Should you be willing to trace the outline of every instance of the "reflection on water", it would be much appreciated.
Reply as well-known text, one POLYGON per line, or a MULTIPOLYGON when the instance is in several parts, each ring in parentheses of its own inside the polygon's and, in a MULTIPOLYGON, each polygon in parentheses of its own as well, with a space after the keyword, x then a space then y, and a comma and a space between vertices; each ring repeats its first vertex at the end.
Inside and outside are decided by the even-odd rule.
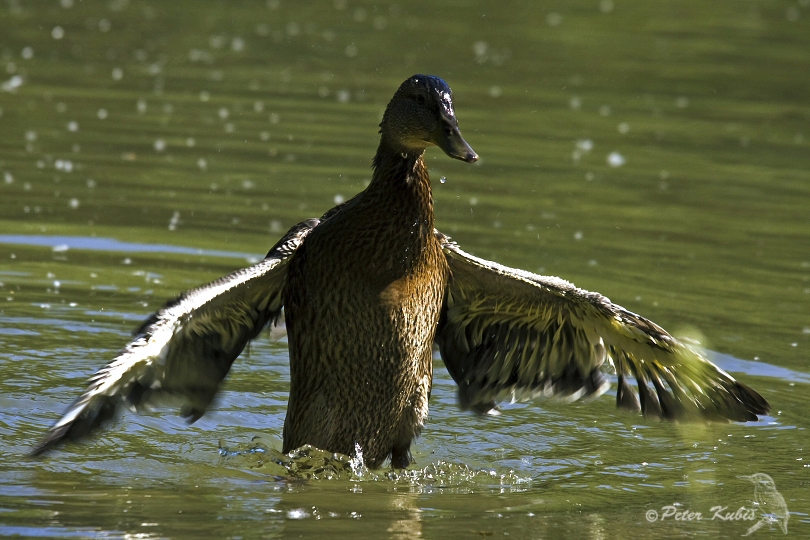
POLYGON ((0 373, 0 426, 7 457, 0 476, 0 534, 47 537, 403 537, 617 537, 705 535, 736 538, 749 528, 742 522, 646 520, 645 512, 673 504, 707 513, 713 505, 752 506, 751 484, 737 477, 761 472, 771 475, 792 512, 789 532, 799 535, 808 525, 807 350, 810 345, 810 221, 810 150, 807 55, 810 15, 806 2, 596 2, 503 4, 481 0, 459 7, 422 1, 392 4, 340 0, 323 4, 272 1, 222 4, 137 0, 96 3, 63 0, 46 4, 11 1, 0 5, 0 373), (506 404, 500 418, 480 418, 458 411, 453 381, 437 360, 429 423, 414 448, 416 463, 407 473, 364 471, 360 477, 300 480, 281 472, 219 457, 220 438, 231 448, 247 447, 258 435, 269 450, 280 445, 290 375, 285 343, 259 338, 235 365, 215 410, 190 427, 164 409, 144 416, 124 415, 103 435, 38 462, 20 457, 68 404, 77 389, 126 342, 133 327, 170 297, 259 259, 290 225, 323 212, 366 186, 382 108, 402 79, 418 71, 442 75, 451 85, 462 130, 482 159, 470 168, 427 152, 434 184, 438 227, 475 255, 532 271, 562 276, 678 332, 701 334, 720 366, 759 390, 773 405, 772 416, 754 425, 651 424, 615 411, 609 395, 588 404, 506 404))
POLYGON ((244 253, 216 250, 209 250, 180 246, 123 242, 110 238, 27 235, 0 235, 0 244, 14 244, 34 246, 49 246, 56 252, 64 252, 70 249, 92 250, 135 253, 168 253, 238 258, 242 258, 252 263, 257 262, 256 256, 244 253))

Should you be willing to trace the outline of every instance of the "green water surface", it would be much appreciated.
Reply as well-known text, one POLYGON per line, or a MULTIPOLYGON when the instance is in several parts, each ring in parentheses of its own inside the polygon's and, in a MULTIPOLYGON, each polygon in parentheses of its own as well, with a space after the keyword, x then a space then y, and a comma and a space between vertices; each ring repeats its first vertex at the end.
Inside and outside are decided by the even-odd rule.
MULTIPOLYGON (((5 0, 0 6, 0 431, 5 448, 0 466, 0 536, 116 538, 544 538, 739 537, 760 518, 751 483, 740 477, 760 472, 771 475, 790 512, 788 537, 810 537, 810 420, 810 3, 806 0, 492 2, 233 1, 79 0, 5 0), (234 366, 215 410, 190 427, 168 409, 141 416, 125 414, 113 427, 85 444, 69 446, 40 461, 22 457, 81 390, 85 380, 119 350, 142 319, 178 293, 258 260, 287 228, 355 194, 369 182, 380 114, 399 82, 416 72, 439 75, 452 87, 462 134, 482 158, 471 166, 429 149, 438 227, 475 255, 527 270, 561 276, 654 320, 672 332, 700 338, 718 364, 770 400, 772 413, 757 423, 721 425, 656 424, 616 411, 610 393, 588 404, 506 404, 500 418, 482 418, 457 410, 454 384, 437 358, 429 424, 413 448, 416 462, 407 473, 367 471, 334 479, 295 480, 256 460, 221 458, 219 447, 243 448, 256 436, 279 449, 290 375, 285 339, 259 338, 234 366), (754 509, 755 520, 713 518, 715 507, 754 509), (690 522, 666 515, 668 507, 703 514, 690 522)), ((784 537, 778 525, 765 524, 751 538, 784 537)))

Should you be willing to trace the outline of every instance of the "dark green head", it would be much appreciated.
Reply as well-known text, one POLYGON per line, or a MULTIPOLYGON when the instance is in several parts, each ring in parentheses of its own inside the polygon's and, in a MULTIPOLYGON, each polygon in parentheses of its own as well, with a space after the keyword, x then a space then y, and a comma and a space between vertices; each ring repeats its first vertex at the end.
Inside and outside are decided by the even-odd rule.
POLYGON ((407 153, 421 153, 430 145, 437 145, 450 157, 471 163, 478 159, 477 155, 461 136, 454 111, 451 90, 443 80, 437 77, 425 75, 414 75, 402 83, 387 107, 380 125, 381 141, 396 151, 407 153))

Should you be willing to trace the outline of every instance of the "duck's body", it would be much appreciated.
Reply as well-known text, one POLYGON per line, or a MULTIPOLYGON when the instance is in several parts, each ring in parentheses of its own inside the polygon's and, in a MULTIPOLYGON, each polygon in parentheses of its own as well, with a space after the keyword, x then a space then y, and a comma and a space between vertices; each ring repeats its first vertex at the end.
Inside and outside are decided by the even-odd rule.
POLYGON ((552 396, 566 401, 598 396, 610 386, 601 369, 608 362, 618 374, 617 406, 654 418, 750 421, 770 408, 759 394, 734 379, 650 321, 560 279, 509 268, 467 254, 434 228, 432 191, 422 153, 435 144, 451 157, 471 162, 478 158, 459 133, 449 87, 439 78, 417 75, 402 83, 384 113, 372 180, 365 191, 321 216, 295 225, 270 251, 264 261, 179 296, 148 319, 120 354, 91 378, 89 386, 30 453, 38 455, 66 440, 78 440, 105 422, 122 403, 137 410, 166 394, 182 399, 181 414, 194 422, 206 411, 235 358, 266 324, 286 313, 292 380, 283 443, 285 453, 305 444, 352 455, 361 453, 370 467, 379 467, 389 455, 394 467, 408 466, 410 445, 425 423, 432 379, 432 349, 435 342, 458 388, 461 407, 483 413, 492 410, 498 400, 552 396), (631 375, 638 381, 638 397, 626 381, 631 375))
POLYGON ((448 264, 433 231, 433 208, 430 182, 421 156, 404 156, 381 144, 372 181, 366 190, 336 210, 322 225, 314 229, 290 262, 285 304, 291 368, 291 389, 284 431, 284 453, 306 444, 351 455, 360 447, 367 463, 376 467, 390 454, 395 466, 407 466, 410 441, 419 433, 427 417, 432 375, 432 348, 448 274, 448 264))

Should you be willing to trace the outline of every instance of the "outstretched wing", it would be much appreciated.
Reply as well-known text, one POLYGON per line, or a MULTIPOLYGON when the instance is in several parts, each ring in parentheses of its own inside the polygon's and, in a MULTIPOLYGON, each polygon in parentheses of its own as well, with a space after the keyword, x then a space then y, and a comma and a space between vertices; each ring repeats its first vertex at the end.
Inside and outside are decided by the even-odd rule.
POLYGON ((76 440, 88 434, 113 416, 120 405, 139 410, 168 397, 181 403, 180 414, 192 423, 203 415, 235 359, 249 342, 270 322, 279 318, 283 305, 283 294, 286 281, 286 263, 319 220, 311 219, 294 226, 268 253, 265 259, 256 265, 239 270, 208 284, 181 294, 147 319, 135 333, 135 338, 108 364, 91 377, 87 388, 29 454, 38 455, 66 440, 76 440))
POLYGON ((657 418, 750 421, 769 411, 769 405, 757 392, 739 382, 707 360, 696 350, 679 341, 655 324, 612 303, 604 296, 577 288, 569 282, 503 266, 467 254, 437 230, 451 273, 436 341, 448 370, 458 385, 461 406, 484 413, 494 408, 496 402, 508 398, 519 400, 543 396, 567 400, 599 395, 608 389, 609 383, 601 368, 606 359, 612 364, 618 376, 617 406, 657 418), (631 374, 638 382, 638 397, 626 381, 631 374))

